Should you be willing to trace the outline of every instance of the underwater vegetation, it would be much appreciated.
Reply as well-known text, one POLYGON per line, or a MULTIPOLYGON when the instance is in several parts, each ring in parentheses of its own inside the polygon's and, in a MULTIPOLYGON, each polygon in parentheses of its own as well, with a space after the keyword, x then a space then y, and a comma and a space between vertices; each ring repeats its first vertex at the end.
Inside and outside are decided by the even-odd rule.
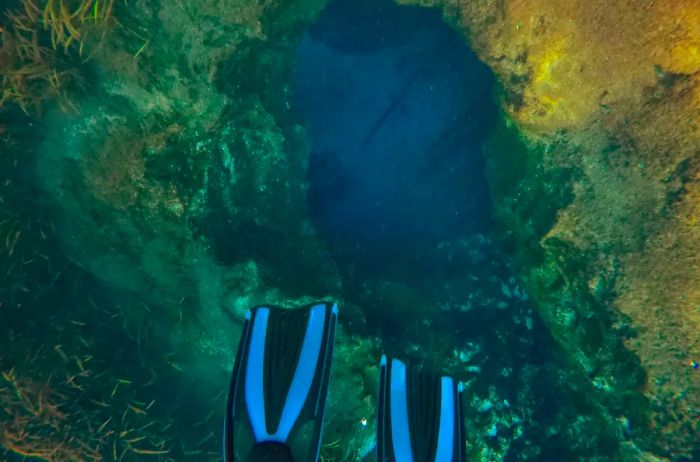
POLYGON ((453 375, 465 385, 468 451, 472 461, 688 461, 700 459, 700 371, 700 191, 700 9, 694 0, 623 2, 568 0, 286 0, 15 0, 0 4, 0 456, 5 461, 220 460, 220 432, 231 366, 245 311, 258 304, 294 306, 331 298, 342 307, 321 456, 325 462, 373 460, 378 359, 382 351, 453 375))
MULTIPOLYGON (((698 433, 696 407, 698 377, 689 366, 697 352, 697 227, 693 223, 696 212, 698 121, 698 9, 695 2, 629 3, 536 1, 459 3, 447 2, 421 2, 443 7, 446 19, 465 32, 478 55, 500 76, 502 106, 531 152, 528 157, 536 163, 527 175, 502 169, 504 161, 493 160, 492 175, 498 179, 503 200, 500 213, 507 226, 514 251, 522 253, 521 272, 551 331, 604 393, 614 397, 633 367, 625 360, 611 361, 604 339, 617 339, 639 360, 646 376, 622 386, 640 392, 649 400, 650 421, 644 427, 651 436, 647 444, 667 458, 694 457, 698 433), (531 220, 534 205, 552 209, 544 221, 531 220), (572 317, 563 316, 562 301, 573 308, 572 317), (579 326, 581 339, 572 338, 572 326, 579 326), (598 345, 586 353, 582 347, 598 345), (590 344, 591 334, 599 341, 590 344)), ((620 412, 630 412, 626 394, 621 394, 620 412)))
POLYGON ((74 1, 54 0, 38 3, 32 0, 22 0, 14 9, 8 8, 0 40, 0 67, 2 78, 0 106, 17 105, 26 113, 40 110, 42 101, 58 100, 65 105, 70 105, 65 90, 79 74, 76 70, 77 59, 89 59, 91 48, 99 44, 94 37, 97 33, 102 40, 114 24, 112 16, 114 0, 101 1, 97 0, 74 1))

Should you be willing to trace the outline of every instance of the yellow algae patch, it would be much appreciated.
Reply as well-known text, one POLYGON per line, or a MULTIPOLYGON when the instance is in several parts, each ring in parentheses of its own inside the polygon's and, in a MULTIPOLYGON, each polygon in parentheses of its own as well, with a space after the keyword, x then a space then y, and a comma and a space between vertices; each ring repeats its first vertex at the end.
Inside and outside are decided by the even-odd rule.
POLYGON ((690 76, 693 85, 692 92, 692 105, 696 108, 700 107, 700 4, 687 4, 683 2, 675 2, 671 5, 660 5, 657 12, 659 19, 663 24, 662 28, 667 32, 669 36, 667 49, 661 45, 657 51, 657 58, 661 67, 668 72, 690 76))
POLYGON ((614 110, 616 114, 632 110, 643 100, 645 89, 657 83, 653 67, 659 63, 652 52, 663 38, 651 1, 612 3, 606 0, 487 0, 480 2, 462 2, 458 0, 443 0, 442 5, 448 19, 469 36, 470 43, 482 60, 490 66, 500 79, 506 91, 506 111, 532 135, 549 135, 559 131, 584 128, 599 117, 601 111, 614 110))
POLYGON ((575 60, 569 52, 569 40, 564 37, 548 40, 545 47, 528 56, 528 62, 531 67, 531 83, 524 90, 524 105, 514 115, 517 120, 530 128, 554 127, 561 128, 570 127, 585 119, 595 110, 595 106, 588 100, 575 93, 570 85, 572 73, 576 66, 575 60))
POLYGON ((670 48, 659 47, 659 57, 661 66, 672 72, 690 75, 700 71, 700 5, 689 5, 682 2, 675 2, 671 5, 665 4, 657 8, 658 19, 661 24, 661 28, 665 30, 668 35, 667 42, 670 48))
POLYGON ((537 85, 545 84, 546 85, 557 84, 553 77, 554 71, 553 69, 560 63, 564 55, 565 39, 559 39, 553 43, 551 47, 543 55, 540 59, 533 59, 535 66, 533 78, 533 83, 537 85))
POLYGON ((669 71, 686 74, 693 74, 700 71, 700 41, 692 41, 688 40, 678 44, 672 48, 670 55, 670 62, 668 67, 669 71))
POLYGON ((549 110, 555 109, 560 103, 562 91, 561 86, 562 80, 560 75, 563 67, 562 62, 565 58, 565 51, 566 39, 558 39, 551 44, 549 48, 544 50, 544 53, 540 56, 536 56, 530 59, 531 63, 534 65, 533 82, 530 91, 537 96, 540 102, 549 110))

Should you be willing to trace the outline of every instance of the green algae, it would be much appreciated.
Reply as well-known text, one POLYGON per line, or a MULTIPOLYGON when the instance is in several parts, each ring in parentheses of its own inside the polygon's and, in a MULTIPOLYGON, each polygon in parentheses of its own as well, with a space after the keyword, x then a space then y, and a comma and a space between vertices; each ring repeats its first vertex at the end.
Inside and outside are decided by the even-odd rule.
MULTIPOLYGON (((224 78, 232 85, 221 92, 206 72, 223 66, 235 50, 241 60, 255 61, 264 51, 272 68, 288 62, 291 48, 280 49, 237 19, 235 8, 227 18, 206 14, 206 4, 195 8, 171 2, 136 2, 126 9, 120 7, 119 17, 128 27, 119 30, 89 62, 88 94, 73 95, 80 113, 68 115, 52 110, 42 121, 44 137, 27 169, 35 167, 42 196, 60 198, 60 209, 51 225, 57 232, 45 257, 54 265, 66 262, 61 274, 81 274, 82 283, 69 289, 62 282, 65 275, 44 283, 52 287, 44 292, 63 302, 50 304, 57 316, 47 318, 62 335, 45 335, 43 341, 62 343, 68 356, 109 356, 111 346, 138 357, 111 355, 121 366, 97 371, 104 386, 86 382, 95 401, 115 404, 93 417, 86 402, 84 412, 94 418, 118 422, 128 403, 157 401, 146 417, 162 427, 173 420, 167 435, 142 447, 123 441, 141 436, 136 432, 116 442, 114 459, 137 460, 141 451, 164 451, 162 457, 178 460, 218 458, 218 432, 232 360, 243 312, 255 304, 270 303, 288 306, 331 294, 337 285, 331 268, 323 272, 328 277, 315 280, 281 264, 302 261, 309 270, 329 267, 304 216, 305 185, 297 180, 304 173, 305 145, 299 125, 288 122, 281 126, 260 101, 287 101, 291 96, 274 97, 285 85, 262 77, 270 69, 260 66, 258 76, 246 71, 245 78, 268 82, 264 88, 240 89, 232 72, 224 78), (229 234, 220 236, 211 228, 213 209, 228 222, 229 234), (133 396, 125 385, 114 388, 117 378, 131 383, 141 391, 133 396), (104 341, 89 348, 79 342, 99 334, 104 341), (279 243, 278 249, 266 249, 261 239, 279 243), (94 329, 89 333, 74 333, 79 325, 94 329), (228 178, 220 177, 219 164, 227 166, 228 178), (197 35, 207 29, 209 37, 202 43, 197 35), (291 225, 279 226, 282 222, 298 224, 290 237, 291 225), (221 199, 220 210, 212 199, 217 193, 221 199), (78 299, 59 296, 64 289, 78 299), (172 48, 171 43, 182 43, 183 49, 172 48)), ((261 25, 287 12, 289 23, 273 21, 268 33, 297 35, 313 14, 310 1, 289 10, 270 8, 268 19, 260 16, 261 25)), ((48 309, 44 295, 27 303, 22 290, 33 290, 19 281, 1 295, 5 308, 17 295, 24 303, 15 303, 28 318, 48 309)), ((19 356, 4 348, 3 371, 14 367, 19 356)), ((112 458, 111 439, 105 438, 98 450, 112 458)), ((40 381, 44 364, 27 371, 40 381)), ((32 332, 30 324, 16 327, 17 332, 32 332)), ((2 160, 11 163, 13 158, 3 153, 2 160)), ((18 149, 28 150, 26 138, 18 149)), ((95 429, 103 422, 88 421, 95 429)), ((11 320, 15 311, 3 311, 11 320)), ((32 347, 21 343, 17 351, 32 347)))
MULTIPOLYGON (((489 163, 488 167, 496 209, 495 214, 502 228, 502 240, 514 257, 514 265, 536 303, 539 312, 552 335, 562 347, 567 360, 579 371, 575 387, 580 389, 588 404, 597 410, 600 428, 608 428, 603 432, 614 434, 622 417, 643 447, 651 437, 646 432, 650 408, 641 391, 647 379, 637 357, 625 348, 613 325, 618 318, 609 307, 613 274, 599 279, 594 298, 588 288, 580 282, 591 280, 597 264, 596 252, 586 252, 561 239, 547 236, 559 212, 573 201, 572 186, 581 172, 574 166, 549 165, 548 157, 554 150, 560 157, 567 147, 556 141, 546 146, 528 144, 513 126, 506 123, 494 134, 492 144, 488 147, 489 163)), ((619 439, 611 448, 618 454, 619 439)))

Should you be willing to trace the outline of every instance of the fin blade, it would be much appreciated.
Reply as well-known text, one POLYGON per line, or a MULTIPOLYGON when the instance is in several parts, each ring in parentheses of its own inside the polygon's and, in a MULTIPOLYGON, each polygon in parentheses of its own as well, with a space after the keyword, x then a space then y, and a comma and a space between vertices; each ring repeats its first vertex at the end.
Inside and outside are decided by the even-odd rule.
POLYGON ((380 365, 380 379, 377 436, 377 461, 382 462, 465 462, 465 436, 463 424, 462 389, 453 378, 424 372, 395 359, 389 359, 383 356, 380 365))
POLYGON ((331 364, 337 319, 337 304, 319 303, 300 309, 291 310, 268 306, 257 307, 247 316, 233 371, 224 429, 225 433, 224 453, 226 462, 248 460, 253 452, 258 459, 266 451, 275 451, 279 458, 280 444, 295 453, 294 460, 317 460, 320 450, 320 442, 331 364))

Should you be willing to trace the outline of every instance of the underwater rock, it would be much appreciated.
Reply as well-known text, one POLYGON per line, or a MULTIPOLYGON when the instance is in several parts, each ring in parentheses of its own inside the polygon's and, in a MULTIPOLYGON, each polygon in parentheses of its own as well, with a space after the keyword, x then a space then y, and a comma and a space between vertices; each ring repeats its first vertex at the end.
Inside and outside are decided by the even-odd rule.
MULTIPOLYGON (((308 151, 302 126, 282 110, 292 97, 284 92, 287 66, 293 56, 292 37, 315 16, 323 1, 302 1, 284 7, 240 0, 197 2, 143 0, 114 6, 122 24, 91 49, 90 59, 69 61, 87 85, 70 92, 71 111, 49 105, 41 120, 41 136, 32 179, 50 201, 57 217, 53 223, 64 257, 110 298, 100 310, 77 281, 71 290, 92 303, 90 319, 78 317, 77 310, 65 311, 65 318, 51 322, 83 325, 102 315, 132 335, 139 348, 157 355, 160 386, 198 405, 190 417, 207 423, 212 397, 223 395, 245 311, 258 303, 292 306, 331 296, 341 301, 335 267, 307 218, 304 176, 308 151), (262 53, 269 53, 267 66, 252 66, 262 53), (266 47, 267 35, 275 36, 275 47, 266 47), (263 87, 250 87, 250 81, 267 82, 263 87), (164 366, 178 378, 160 374, 164 366), (245 65, 245 73, 234 70, 245 65)), ((215 438, 202 439, 188 449, 216 446, 215 438)), ((144 379, 134 367, 133 382, 154 383, 154 377, 144 379)), ((97 429, 102 422, 89 421, 87 425, 97 429)), ((3 371, 12 369, 12 362, 2 364, 3 371)))
POLYGON ((697 122, 700 115, 700 12, 695 1, 623 3, 545 0, 462 2, 450 0, 406 1, 443 8, 446 20, 463 32, 482 60, 494 70, 502 85, 501 101, 511 123, 522 135, 522 155, 516 156, 517 148, 501 140, 491 144, 491 183, 496 211, 508 243, 519 256, 517 266, 552 333, 584 371, 606 369, 614 390, 603 397, 613 420, 634 394, 648 402, 634 401, 649 414, 633 424, 633 441, 661 456, 690 457, 700 439, 700 425, 694 410, 700 405, 700 395, 685 392, 700 386, 700 377, 687 366, 700 350, 700 302, 698 253, 700 229, 697 225, 700 129, 697 122), (622 315, 639 335, 630 338, 617 334, 615 320, 622 315), (563 321, 559 306, 575 306, 579 317, 573 325, 563 321), (508 166, 517 161, 532 168, 517 173, 508 166))
MULTIPOLYGON (((82 97, 77 115, 50 113, 45 120, 47 135, 37 171, 48 192, 59 199, 64 215, 62 227, 68 255, 103 281, 120 289, 141 294, 150 302, 173 312, 184 299, 188 305, 227 306, 237 296, 251 303, 309 295, 325 296, 334 288, 333 268, 305 218, 305 188, 298 179, 303 175, 306 155, 301 126, 290 124, 281 127, 254 89, 247 92, 232 90, 241 82, 227 81, 224 91, 216 87, 226 62, 250 60, 250 48, 264 43, 261 21, 265 9, 245 2, 232 3, 225 16, 211 15, 215 3, 205 2, 196 8, 168 1, 156 8, 146 1, 134 6, 133 16, 148 10, 155 17, 137 20, 151 35, 146 46, 135 56, 124 55, 132 43, 113 38, 91 61, 95 80, 90 84, 101 97, 82 97), (295 277, 300 265, 313 269, 329 278, 314 278, 317 290, 295 277), (168 58, 173 40, 181 44, 177 60, 168 58), (289 297, 270 293, 290 289, 289 297), (199 34, 214 34, 205 44, 199 34), (253 287, 268 287, 253 296, 253 287)), ((287 56, 280 52, 278 59, 282 62, 287 56)))

